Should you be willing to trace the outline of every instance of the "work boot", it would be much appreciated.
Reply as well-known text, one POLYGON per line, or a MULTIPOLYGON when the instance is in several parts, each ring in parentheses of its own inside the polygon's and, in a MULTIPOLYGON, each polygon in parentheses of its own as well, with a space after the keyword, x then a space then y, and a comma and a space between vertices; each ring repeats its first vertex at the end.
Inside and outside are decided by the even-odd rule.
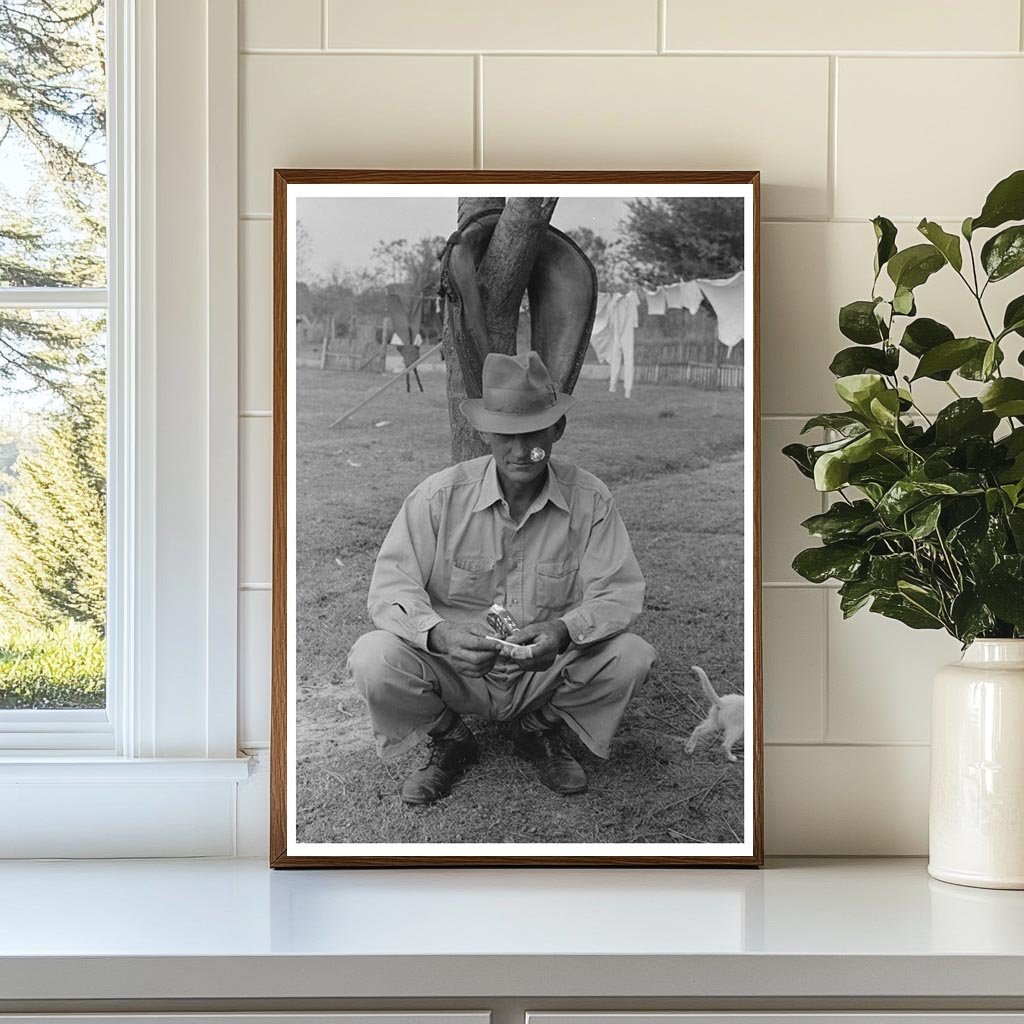
POLYGON ((428 737, 429 758, 426 763, 409 774, 403 782, 400 792, 401 799, 407 804, 426 805, 435 802, 449 793, 454 783, 465 767, 478 761, 479 749, 476 739, 460 718, 456 717, 453 725, 439 735, 428 737))
POLYGON ((566 795, 584 792, 588 786, 587 776, 578 761, 569 753, 558 727, 535 731, 526 729, 518 721, 514 727, 512 741, 516 751, 535 765, 541 782, 548 788, 559 794, 566 795))

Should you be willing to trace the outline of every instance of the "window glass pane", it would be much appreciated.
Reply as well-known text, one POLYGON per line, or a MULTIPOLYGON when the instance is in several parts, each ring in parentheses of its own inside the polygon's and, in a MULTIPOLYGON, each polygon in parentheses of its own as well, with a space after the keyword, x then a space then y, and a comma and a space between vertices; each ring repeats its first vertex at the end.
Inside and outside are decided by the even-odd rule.
POLYGON ((95 311, 60 312, 0 309, 0 522, 0 709, 102 707, 105 703, 106 550, 106 345, 104 315, 95 311))
POLYGON ((100 286, 106 282, 106 95, 104 37, 104 6, 101 0, 1 0, 0 5, 0 287, 100 286))

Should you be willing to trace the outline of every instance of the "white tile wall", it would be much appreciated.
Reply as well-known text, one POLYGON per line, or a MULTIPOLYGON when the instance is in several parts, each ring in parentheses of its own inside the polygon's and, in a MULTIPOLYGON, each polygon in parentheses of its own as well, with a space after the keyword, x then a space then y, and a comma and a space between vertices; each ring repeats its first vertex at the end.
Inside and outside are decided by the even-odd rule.
MULTIPOLYGON (((835 211, 840 216, 870 217, 883 210, 892 218, 899 217, 959 220, 980 210, 982 200, 993 183, 1020 166, 1024 143, 1024 62, 1019 58, 960 58, 944 57, 900 60, 873 58, 839 59, 837 71, 837 145, 835 211), (894 117, 901 127, 890 134, 884 130, 894 117)), ((945 5, 934 5, 937 13, 945 5)))
POLYGON ((272 175, 274 167, 459 167, 473 164, 473 57, 416 57, 325 54, 307 55, 250 54, 240 57, 241 200, 243 213, 272 211, 272 175))
POLYGON ((271 580, 272 492, 272 421, 270 417, 243 417, 240 426, 240 538, 239 567, 240 583, 244 586, 268 584, 271 580))
MULTIPOLYGON (((797 522, 821 508, 820 498, 778 453, 807 414, 835 406, 827 363, 843 342, 834 328, 839 305, 869 295, 873 235, 866 219, 880 212, 898 221, 905 238, 922 215, 954 225, 977 209, 995 179, 1024 163, 1024 67, 1020 0, 979 0, 972 4, 867 0, 849 9, 802 0, 760 6, 733 0, 625 0, 475 3, 455 0, 427 13, 412 0, 242 1, 240 76, 242 354, 239 387, 242 413, 265 411, 270 405, 270 224, 271 171, 274 166, 760 168, 764 187, 762 343, 766 784, 766 834, 769 853, 923 853, 927 844, 928 682, 935 667, 957 655, 956 642, 863 614, 842 622, 834 590, 807 586, 788 568, 793 554, 806 543, 797 522)), ((269 685, 269 591, 249 588, 269 581, 271 421, 246 415, 241 426, 241 512, 240 730, 248 744, 266 743, 269 685)), ((918 291, 920 310, 967 334, 976 332, 977 311, 955 277, 946 272, 918 291)), ((993 304, 1016 295, 1012 281, 991 289, 993 304)), ((945 403, 945 387, 925 395, 930 409, 945 403)))
POLYGON ((485 167, 543 168, 762 169, 762 206, 768 216, 824 217, 828 206, 828 60, 823 57, 767 58, 637 57, 530 57, 487 57, 483 70, 483 154, 485 167))
POLYGON ((657 0, 561 0, 556 5, 544 0, 505 0, 499 3, 482 3, 477 0, 446 0, 443 6, 424 7, 422 0, 376 0, 373 4, 360 0, 328 0, 328 45, 333 48, 403 50, 467 50, 478 51, 515 50, 572 50, 657 51, 657 0))
POLYGON ((1015 51, 1020 13, 1018 0, 984 0, 971 4, 925 0, 904 0, 896 5, 888 0, 862 0, 855 4, 832 3, 824 5, 818 0, 790 0, 776 4, 753 4, 746 0, 717 0, 713 3, 688 0, 667 0, 667 45, 670 50, 830 51, 1015 51))
POLYGON ((242 590, 239 600, 239 668, 240 688, 238 718, 239 746, 244 750, 267 743, 270 714, 271 626, 271 590, 242 590))
POLYGON ((239 407, 243 412, 268 411, 272 408, 272 381, 273 365, 272 332, 273 281, 272 276, 272 224, 270 219, 241 221, 239 228, 239 263, 240 285, 239 329, 241 339, 239 365, 240 380, 239 407))
POLYGON ((824 737, 825 721, 826 605, 833 597, 826 590, 801 587, 776 587, 767 589, 763 596, 763 632, 764 735, 768 743, 819 743, 824 737))
POLYGON ((285 9, 280 0, 240 0, 239 35, 240 46, 244 49, 285 48, 319 49, 322 42, 322 0, 287 0, 287 16, 283 17, 285 9))

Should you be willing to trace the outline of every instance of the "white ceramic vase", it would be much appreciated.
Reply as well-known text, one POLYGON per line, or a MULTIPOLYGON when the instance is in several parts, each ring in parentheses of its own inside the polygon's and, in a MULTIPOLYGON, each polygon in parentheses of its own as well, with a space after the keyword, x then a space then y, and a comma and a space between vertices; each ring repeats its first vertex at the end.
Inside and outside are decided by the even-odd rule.
POLYGON ((930 809, 929 874, 942 881, 987 888, 1024 889, 1024 640, 977 640, 969 646, 958 663, 940 669, 933 684, 930 809))

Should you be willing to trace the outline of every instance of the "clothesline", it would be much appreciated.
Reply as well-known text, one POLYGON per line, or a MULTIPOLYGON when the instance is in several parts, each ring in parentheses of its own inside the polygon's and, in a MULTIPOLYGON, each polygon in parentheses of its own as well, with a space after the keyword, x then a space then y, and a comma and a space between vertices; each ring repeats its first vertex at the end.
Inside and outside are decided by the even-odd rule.
POLYGON ((729 278, 684 280, 651 291, 645 288, 631 289, 625 292, 598 293, 594 322, 590 341, 601 361, 610 365, 610 392, 616 390, 621 367, 625 397, 630 397, 634 378, 635 329, 638 325, 639 292, 645 298, 648 315, 663 315, 668 309, 685 308, 693 315, 706 298, 716 314, 719 340, 731 350, 744 336, 744 273, 740 271, 729 278))
POLYGON ((686 309, 691 315, 696 313, 705 297, 717 316, 719 340, 730 349, 742 339, 744 327, 744 272, 740 271, 730 277, 722 279, 699 278, 689 281, 683 280, 651 290, 644 287, 640 289, 645 299, 649 315, 662 315, 669 309, 686 309))

